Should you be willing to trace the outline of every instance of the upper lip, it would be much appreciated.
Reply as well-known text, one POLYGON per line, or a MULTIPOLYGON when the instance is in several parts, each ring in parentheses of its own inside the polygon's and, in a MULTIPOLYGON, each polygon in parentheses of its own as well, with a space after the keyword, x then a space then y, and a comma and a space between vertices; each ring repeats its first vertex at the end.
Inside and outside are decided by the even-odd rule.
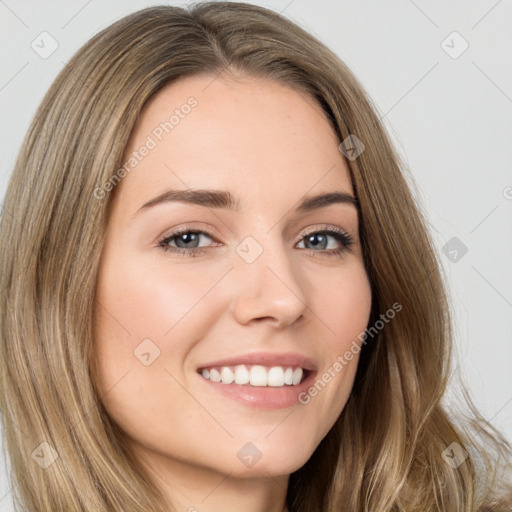
POLYGON ((296 353, 288 352, 282 353, 258 352, 254 352, 217 360, 200 365, 197 369, 227 366, 234 366, 243 364, 268 366, 299 367, 311 371, 316 369, 314 364, 311 359, 296 353))

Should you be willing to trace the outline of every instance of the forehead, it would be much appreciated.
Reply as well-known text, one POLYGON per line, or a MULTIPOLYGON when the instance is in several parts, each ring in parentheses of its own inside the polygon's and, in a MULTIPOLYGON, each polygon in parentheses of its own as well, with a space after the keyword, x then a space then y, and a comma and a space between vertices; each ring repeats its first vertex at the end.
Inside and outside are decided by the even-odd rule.
POLYGON ((159 91, 144 108, 135 127, 125 152, 124 161, 132 169, 117 187, 123 202, 141 202, 171 187, 188 188, 205 188, 230 190, 244 201, 253 201, 261 207, 263 203, 297 200, 308 192, 320 192, 334 189, 352 193, 352 188, 347 165, 338 147, 339 141, 323 110, 311 97, 286 85, 270 80, 252 78, 234 79, 223 76, 202 75, 183 78, 159 91))

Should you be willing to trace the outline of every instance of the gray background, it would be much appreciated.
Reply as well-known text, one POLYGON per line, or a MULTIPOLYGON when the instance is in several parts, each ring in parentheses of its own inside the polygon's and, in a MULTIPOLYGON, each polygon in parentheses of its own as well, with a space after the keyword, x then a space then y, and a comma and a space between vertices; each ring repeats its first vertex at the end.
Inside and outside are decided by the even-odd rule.
MULTIPOLYGON (((456 365, 482 412, 512 440, 512 343, 512 119, 512 30, 512 4, 510 0, 458 1, 395 0, 390 1, 277 0, 254 3, 282 12, 323 41, 345 61, 370 93, 411 173, 410 179, 423 206, 442 259, 453 306, 457 347, 456 365), (462 243, 468 250, 462 255, 462 243)), ((19 146, 37 107, 56 75, 79 47, 94 34, 126 14, 156 3, 140 0, 50 0, 45 2, 0 0, 0 103, 2 135, 0 139, 0 187, 2 198, 19 146), (50 56, 39 54, 50 50, 52 44, 59 44, 50 56)), ((4 460, 0 460, 0 509, 12 511, 10 486, 7 480, 4 460)), ((27 457, 42 440, 34 440, 34 446, 27 446, 27 457)), ((188 2, 169 2, 180 6, 188 2)))

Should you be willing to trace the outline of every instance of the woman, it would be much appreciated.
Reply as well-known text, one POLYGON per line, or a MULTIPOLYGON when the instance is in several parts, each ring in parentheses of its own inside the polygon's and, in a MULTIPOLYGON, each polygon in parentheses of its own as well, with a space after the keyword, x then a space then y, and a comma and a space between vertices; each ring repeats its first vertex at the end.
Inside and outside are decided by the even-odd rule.
POLYGON ((303 30, 269 10, 244 4, 215 1, 190 8, 152 7, 120 20, 87 42, 61 73, 43 101, 25 141, 9 185, 0 228, 2 259, 2 405, 7 445, 20 500, 27 510, 106 511, 188 510, 305 511, 511 511, 510 446, 472 407, 474 417, 465 423, 442 406, 450 365, 451 334, 448 308, 438 264, 425 225, 401 173, 399 161, 362 87, 337 57, 303 30))

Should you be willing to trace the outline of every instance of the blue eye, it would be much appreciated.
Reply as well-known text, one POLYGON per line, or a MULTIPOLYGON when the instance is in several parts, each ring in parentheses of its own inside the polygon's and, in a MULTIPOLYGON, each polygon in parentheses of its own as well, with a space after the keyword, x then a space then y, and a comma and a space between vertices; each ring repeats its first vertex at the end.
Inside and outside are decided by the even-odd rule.
POLYGON ((183 256, 196 256, 200 254, 204 251, 205 247, 200 247, 198 246, 202 237, 213 238, 212 234, 203 230, 197 230, 191 229, 186 226, 181 228, 170 235, 165 237, 158 242, 158 246, 162 248, 164 251, 179 254, 183 256))
POLYGON ((194 249, 198 248, 199 241, 204 235, 204 233, 200 232, 187 231, 178 235, 174 235, 170 238, 169 242, 174 240, 180 249, 194 249))
MULTIPOLYGON (((319 247, 327 255, 338 255, 350 246, 353 242, 352 237, 346 233, 341 231, 327 230, 322 231, 316 231, 304 236, 300 243, 304 240, 310 246, 304 248, 319 247), (329 251, 327 251, 329 244, 329 238, 334 239, 341 245, 341 248, 333 248, 329 251)), ((319 250, 314 252, 320 252, 319 250)))
MULTIPOLYGON (((347 233, 340 229, 329 228, 322 230, 312 231, 304 235, 298 244, 306 242, 307 247, 303 247, 314 253, 319 253, 326 256, 338 256, 350 247, 354 242, 353 238, 347 233), (329 239, 335 239, 335 244, 339 246, 334 248, 329 248, 329 239)), ((203 230, 197 230, 191 229, 185 226, 160 240, 157 245, 165 251, 185 256, 193 257, 204 253, 208 246, 204 247, 200 247, 201 238, 214 238, 212 234, 203 230)))

